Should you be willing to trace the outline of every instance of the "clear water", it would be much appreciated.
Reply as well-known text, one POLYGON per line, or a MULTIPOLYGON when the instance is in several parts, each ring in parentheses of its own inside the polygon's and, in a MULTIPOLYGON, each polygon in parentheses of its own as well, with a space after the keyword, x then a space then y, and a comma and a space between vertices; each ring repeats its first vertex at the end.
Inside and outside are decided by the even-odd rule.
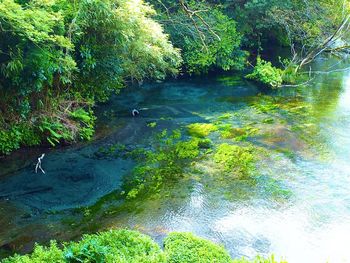
MULTIPOLYGON (((267 255, 272 253, 291 262, 350 262, 349 250, 350 238, 350 70, 318 75, 309 87, 292 88, 268 94, 237 76, 218 76, 199 79, 182 80, 146 85, 141 88, 129 88, 106 104, 99 106, 99 131, 95 141, 55 150, 37 149, 26 149, 0 161, 0 243, 2 255, 30 250, 34 242, 44 243, 51 239, 66 240, 78 238, 84 233, 111 228, 126 227, 137 229, 154 237, 159 243, 169 231, 189 231, 224 245, 233 257, 253 257, 258 254, 267 255), (177 180, 166 183, 159 194, 150 193, 134 200, 126 201, 119 197, 124 177, 133 176, 130 172, 136 163, 132 160, 109 155, 99 155, 100 149, 119 143, 131 148, 148 148, 152 143, 155 134, 165 128, 169 130, 182 127, 195 122, 215 122, 225 113, 232 114, 222 122, 238 126, 249 124, 259 129, 258 134, 248 138, 249 142, 263 150, 258 166, 258 173, 253 181, 236 180, 218 174, 210 157, 196 162, 195 166, 203 172, 196 174, 189 174, 177 180), (261 113, 253 106, 262 100, 260 93, 266 94, 263 98, 273 98, 279 101, 279 108, 274 112, 261 113), (46 174, 34 174, 35 159, 43 152, 47 152, 43 164, 46 174), (133 118, 130 113, 133 108, 141 109, 140 117, 133 118), (152 129, 148 124, 155 121, 158 125, 152 129), (273 119, 272 123, 264 123, 265 118, 273 119), (298 114, 285 114, 291 111, 298 114)), ((313 67, 323 71, 335 64, 333 60, 319 61, 313 67)), ((217 132, 209 136, 216 143, 227 142, 217 132)), ((336 67, 346 67, 347 62, 341 62, 336 67)))

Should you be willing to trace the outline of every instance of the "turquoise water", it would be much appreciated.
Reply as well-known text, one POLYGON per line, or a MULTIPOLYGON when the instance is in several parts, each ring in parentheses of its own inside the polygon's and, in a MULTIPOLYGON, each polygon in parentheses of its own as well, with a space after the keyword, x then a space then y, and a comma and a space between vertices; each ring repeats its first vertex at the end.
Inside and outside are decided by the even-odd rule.
MULTIPOLYGON (((350 71, 341 71, 330 74, 319 74, 308 87, 290 88, 274 92, 264 91, 238 76, 225 75, 164 82, 125 89, 121 94, 97 108, 99 119, 96 141, 58 149, 25 149, 0 161, 0 246, 2 255, 30 251, 34 242, 46 242, 51 239, 66 240, 79 238, 84 233, 115 227, 127 227, 139 230, 150 235, 160 242, 169 231, 189 231, 224 245, 233 257, 253 257, 258 254, 267 255, 272 253, 291 262, 350 262, 348 247, 350 237, 350 71), (186 134, 186 126, 192 123, 210 123, 254 130, 241 141, 235 141, 231 138, 224 138, 218 129, 207 136, 213 141, 213 152, 220 143, 248 144, 255 147, 259 161, 253 178, 244 180, 222 174, 210 152, 202 158, 196 159, 184 170, 184 175, 164 183, 158 192, 148 192, 140 197, 127 201, 121 195, 125 178, 134 176, 131 172, 137 161, 117 152, 153 148, 156 134, 164 130, 181 129, 186 134), (47 153, 42 165, 46 174, 34 173, 35 160, 43 152, 47 153), (140 109, 140 117, 131 117, 132 108, 140 109), (266 111, 261 105, 272 108, 266 111), (106 155, 106 149, 113 153, 106 155)), ((325 71, 334 65, 334 61, 320 59, 313 69, 325 71)), ((342 68, 348 66, 345 61, 335 67, 342 68)))

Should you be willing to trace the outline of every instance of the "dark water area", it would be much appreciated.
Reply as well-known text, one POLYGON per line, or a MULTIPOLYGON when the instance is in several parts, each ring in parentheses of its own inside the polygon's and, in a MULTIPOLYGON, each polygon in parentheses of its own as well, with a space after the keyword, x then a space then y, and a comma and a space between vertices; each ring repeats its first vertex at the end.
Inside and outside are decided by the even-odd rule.
MULTIPOLYGON (((330 74, 318 74, 309 86, 288 88, 276 91, 264 91, 240 76, 229 74, 148 84, 141 87, 127 88, 107 103, 97 107, 98 127, 96 140, 58 149, 25 149, 0 160, 0 255, 4 256, 17 252, 23 253, 31 250, 35 241, 45 245, 50 239, 65 240, 78 239, 83 234, 111 228, 131 228, 149 234, 159 242, 171 231, 189 231, 224 245, 233 257, 243 257, 251 258, 258 254, 265 255, 274 254, 291 262, 350 262, 348 251, 350 227, 350 71, 337 71, 348 66, 349 62, 320 59, 313 66, 313 70, 320 71, 335 70, 330 74), (115 154, 101 154, 107 149, 117 152, 123 149, 148 149, 152 147, 156 134, 164 130, 183 129, 191 123, 218 123, 252 131, 247 136, 245 143, 252 145, 261 152, 256 175, 252 182, 223 177, 218 171, 211 155, 196 161, 194 165, 198 173, 190 172, 178 179, 167 182, 158 193, 149 193, 129 201, 120 196, 123 191, 123 179, 133 176, 132 171, 136 164, 134 159, 115 154), (42 164, 46 174, 34 172, 36 160, 43 152, 47 153, 42 164), (134 118, 130 111, 135 108, 140 109, 140 115, 134 118)), ((218 130, 208 136, 215 145, 233 141, 222 137, 218 130)))

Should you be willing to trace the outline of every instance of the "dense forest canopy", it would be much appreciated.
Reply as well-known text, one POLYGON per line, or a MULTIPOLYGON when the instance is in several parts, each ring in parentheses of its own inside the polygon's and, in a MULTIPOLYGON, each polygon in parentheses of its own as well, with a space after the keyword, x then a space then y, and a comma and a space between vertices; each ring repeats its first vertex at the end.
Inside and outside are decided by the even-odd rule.
POLYGON ((63 142, 70 142, 80 139, 89 139, 93 136, 95 118, 93 114, 93 103, 106 101, 112 93, 117 92, 130 82, 141 82, 146 79, 163 79, 167 76, 175 76, 180 72, 188 74, 202 74, 215 70, 242 70, 254 62, 256 56, 258 63, 249 78, 262 81, 272 87, 278 87, 285 80, 286 72, 295 72, 325 51, 338 52, 349 47, 344 36, 348 29, 350 4, 345 0, 221 0, 193 1, 151 0, 147 2, 140 0, 0 0, 0 154, 6 154, 22 146, 29 146, 47 142, 53 145, 63 142), (289 71, 277 68, 259 57, 268 48, 282 46, 291 48, 291 57, 284 65, 289 71))

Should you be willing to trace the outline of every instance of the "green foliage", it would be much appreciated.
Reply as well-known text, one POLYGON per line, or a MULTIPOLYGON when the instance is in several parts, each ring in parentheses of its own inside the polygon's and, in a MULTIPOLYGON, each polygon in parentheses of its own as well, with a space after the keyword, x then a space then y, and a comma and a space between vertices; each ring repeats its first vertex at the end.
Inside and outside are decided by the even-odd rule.
POLYGON ((14 125, 10 128, 5 130, 0 129, 0 154, 8 154, 14 150, 18 149, 21 145, 28 146, 38 145, 41 141, 36 130, 32 127, 24 123, 20 124, 14 125))
POLYGON ((274 89, 279 87, 282 85, 283 81, 283 70, 280 69, 273 66, 272 66, 271 62, 268 62, 263 60, 259 57, 257 57, 257 62, 252 73, 247 75, 246 74, 246 78, 259 82, 268 87, 270 87, 274 89))
POLYGON ((195 262, 210 263, 214 262, 221 263, 227 263, 232 261, 232 260, 227 252, 223 247, 213 243, 207 240, 197 237, 190 233, 176 233, 176 232, 168 235, 164 242, 165 250, 167 257, 167 262, 172 263, 191 263, 195 262))
POLYGON ((199 138, 203 138, 207 136, 212 132, 217 130, 218 129, 214 124, 208 123, 193 123, 187 126, 189 135, 194 136, 199 138))
POLYGON ((256 158, 253 153, 254 148, 228 144, 224 143, 218 146, 216 151, 214 155, 214 159, 216 163, 220 164, 225 172, 235 177, 241 178, 245 177, 250 176, 255 169, 256 158))
POLYGON ((0 19, 1 23, 0 40, 0 129, 2 136, 0 154, 7 153, 29 143, 20 139, 16 126, 23 125, 38 135, 42 141, 47 140, 52 146, 64 141, 69 142, 78 139, 90 139, 93 134, 94 119, 91 110, 94 101, 105 101, 112 92, 117 92, 128 81, 141 81, 145 79, 162 79, 168 74, 176 74, 181 58, 178 50, 173 47, 160 25, 151 18, 155 11, 141 0, 130 1, 120 0, 81 0, 72 2, 68 0, 49 0, 45 2, 4 0, 0 2, 0 19), (89 111, 84 110, 89 104, 89 111))
POLYGON ((220 125, 220 132, 222 137, 226 139, 233 139, 236 141, 243 141, 247 139, 249 137, 255 135, 258 131, 258 129, 248 125, 249 126, 247 126, 240 128, 233 127, 229 124, 225 125, 220 125))
POLYGON ((238 69, 242 69, 244 66, 246 55, 240 48, 241 40, 241 35, 236 30, 236 25, 235 21, 226 16, 219 9, 213 9, 205 19, 210 21, 214 24, 213 29, 219 35, 215 36, 211 36, 209 42, 203 46, 203 42, 199 39, 194 38, 190 36, 185 36, 183 40, 183 45, 181 47, 183 51, 183 57, 186 70, 190 73, 206 73, 209 69, 217 68, 225 70, 238 69))
POLYGON ((65 126, 60 122, 54 119, 47 118, 45 117, 40 124, 39 128, 42 133, 46 135, 45 136, 48 142, 53 146, 54 146, 64 140, 66 141, 73 140, 72 135, 69 131, 66 126, 65 126))
POLYGON ((208 141, 195 138, 189 139, 191 140, 182 141, 180 131, 176 130, 169 134, 166 129, 157 135, 157 140, 153 143, 154 149, 145 153, 144 150, 141 154, 142 158, 138 159, 138 164, 134 169, 132 178, 125 182, 126 193, 126 197, 130 199, 134 198, 146 190, 148 191, 157 192, 162 185, 168 180, 174 180, 183 175, 187 166, 200 154, 200 148, 204 148, 208 146, 208 141))
POLYGON ((90 1, 86 0, 82 0, 76 14, 77 30, 74 41, 76 48, 76 59, 78 66, 82 70, 77 83, 77 88, 90 96, 94 97, 100 101, 106 100, 111 93, 119 90, 125 80, 132 80, 141 81, 146 78, 150 79, 154 78, 157 79, 164 78, 167 73, 175 74, 180 61, 179 53, 170 43, 161 26, 149 17, 155 13, 151 7, 142 1, 108 0, 109 1, 96 0, 90 1))
POLYGON ((172 43, 181 50, 183 61, 183 67, 186 72, 192 74, 197 74, 206 73, 210 70, 218 69, 222 70, 243 69, 248 52, 241 51, 241 40, 242 36, 237 30, 237 24, 231 17, 227 16, 219 4, 214 4, 209 1, 184 1, 185 8, 180 3, 169 0, 161 1, 151 0, 159 13, 158 18, 160 22, 165 22, 164 25, 166 31, 170 36, 172 43), (169 7, 165 13, 164 7, 169 7), (197 13, 196 10, 202 10, 197 13))
MULTIPOLYGON (((164 251, 148 236, 136 231, 121 229, 119 230, 112 230, 90 235, 84 235, 81 241, 65 243, 64 246, 58 246, 55 241, 51 241, 49 247, 44 247, 36 244, 34 250, 31 254, 21 256, 17 255, 3 259, 2 263, 40 263, 44 262, 57 263, 88 263, 92 262, 101 263, 116 263, 192 263, 197 262, 206 263, 219 262, 226 263, 278 263, 273 256, 267 259, 259 257, 251 261, 243 259, 237 259, 232 261, 228 253, 223 247, 212 242, 198 237, 190 233, 183 233, 177 232, 171 233, 164 239, 164 251)), ((285 260, 279 263, 287 263, 285 260)))
POLYGON ((82 108, 78 108, 78 109, 70 113, 70 117, 74 120, 78 121, 80 124, 79 131, 79 135, 81 139, 86 140, 90 140, 92 137, 94 133, 94 124, 95 118, 92 111, 91 110, 88 112, 82 108))
POLYGON ((64 253, 65 262, 117 262, 124 263, 135 262, 133 263, 149 262, 156 263, 161 262, 165 262, 165 255, 157 244, 149 237, 138 232, 129 230, 112 230, 92 235, 84 235, 81 241, 76 243, 73 242, 66 246, 64 253))
POLYGON ((57 247, 56 243, 52 241, 48 248, 37 245, 36 246, 32 254, 21 256, 17 255, 13 257, 8 258, 3 261, 5 263, 34 263, 51 262, 55 263, 92 262, 103 262, 110 263, 114 262, 127 263, 131 262, 136 263, 147 262, 151 263, 166 262, 165 255, 158 245, 148 236, 142 234, 136 231, 126 230, 112 230, 92 235, 84 235, 81 241, 77 242, 71 242, 65 245, 63 250, 57 247))
POLYGON ((59 248, 58 247, 56 242, 52 240, 49 247, 44 247, 37 244, 35 246, 34 250, 31 254, 22 256, 18 255, 12 256, 14 257, 7 258, 2 261, 4 263, 40 263, 44 262, 61 263, 65 262, 64 257, 63 251, 59 248))
POLYGON ((157 123, 155 122, 151 122, 146 125, 151 128, 155 128, 157 125, 157 123))

